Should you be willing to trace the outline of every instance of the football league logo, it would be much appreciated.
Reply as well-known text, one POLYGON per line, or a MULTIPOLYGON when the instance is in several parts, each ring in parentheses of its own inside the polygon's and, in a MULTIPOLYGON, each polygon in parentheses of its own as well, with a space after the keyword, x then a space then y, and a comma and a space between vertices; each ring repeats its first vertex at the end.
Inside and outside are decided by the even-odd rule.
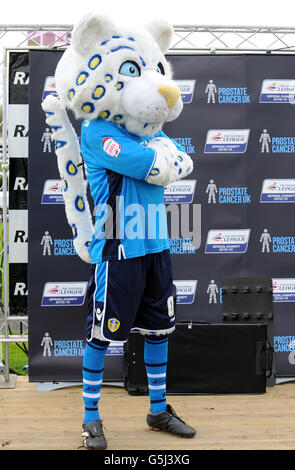
POLYGON ((56 90, 55 77, 53 76, 47 76, 45 80, 42 96, 42 102, 48 95, 52 95, 58 97, 58 94, 56 90))
POLYGON ((261 203, 280 203, 284 202, 287 203, 291 203, 295 202, 295 179, 267 179, 263 181, 263 182, 260 200, 261 203))
POLYGON ((226 229, 222 230, 210 230, 208 233, 205 251, 206 254, 216 254, 220 253, 225 254, 244 253, 247 251, 250 234, 250 229, 241 229, 231 230, 226 229))
POLYGON ((180 90, 183 103, 184 104, 189 104, 192 102, 196 83, 196 80, 176 80, 176 83, 180 90))
POLYGON ((210 129, 207 133, 206 141, 204 151, 204 153, 224 153, 228 154, 241 153, 245 153, 247 148, 249 137, 250 129, 222 129, 218 130, 214 129, 210 129))
POLYGON ((263 81, 261 89, 260 98, 259 103, 287 103, 294 102, 295 90, 295 80, 287 79, 282 79, 274 80, 267 79, 263 81))

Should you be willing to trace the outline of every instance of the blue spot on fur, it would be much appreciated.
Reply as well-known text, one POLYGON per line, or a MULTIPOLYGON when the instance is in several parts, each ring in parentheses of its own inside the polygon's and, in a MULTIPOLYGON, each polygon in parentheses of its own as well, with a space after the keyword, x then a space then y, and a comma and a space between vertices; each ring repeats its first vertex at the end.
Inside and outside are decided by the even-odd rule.
POLYGON ((71 226, 73 235, 73 239, 77 238, 78 233, 77 232, 77 228, 75 224, 72 224, 71 226))
POLYGON ((63 192, 66 192, 68 189, 68 184, 66 180, 64 178, 63 181, 63 192))
POLYGON ((65 141, 61 141, 57 140, 56 143, 56 149, 59 149, 66 145, 67 142, 65 141))
POLYGON ((73 99, 73 98, 75 95, 75 91, 73 88, 69 90, 68 94, 68 98, 69 100, 73 99))
POLYGON ((95 108, 93 104, 90 102, 85 102, 81 107, 82 110, 87 113, 91 113, 94 112, 95 108))
POLYGON ((55 132, 59 129, 63 128, 61 127, 63 126, 51 126, 52 131, 55 132))
POLYGON ((107 119, 110 115, 111 113, 109 112, 111 111, 106 110, 102 111, 99 115, 99 117, 103 119, 107 119))
POLYGON ((72 176, 76 175, 78 171, 78 170, 75 164, 70 160, 67 162, 66 169, 67 173, 72 176))
POLYGON ((88 67, 92 70, 94 70, 99 66, 102 61, 101 56, 98 54, 94 54, 96 55, 92 56, 88 63, 88 67))
POLYGON ((124 83, 122 82, 118 82, 116 85, 116 89, 119 91, 120 90, 124 87, 124 83))
POLYGON ((77 196, 75 201, 75 205, 76 209, 80 212, 83 212, 85 209, 85 205, 83 197, 79 196, 77 196))
MULTIPOLYGON (((99 100, 100 99, 104 96, 106 92, 105 88, 101 85, 98 85, 95 89, 92 94, 92 98, 95 100, 99 100)), ((90 104, 89 102, 88 104, 90 104)))
POLYGON ((84 72, 81 72, 77 78, 76 83, 79 86, 85 83, 85 82, 89 75, 86 71, 82 71, 84 72))

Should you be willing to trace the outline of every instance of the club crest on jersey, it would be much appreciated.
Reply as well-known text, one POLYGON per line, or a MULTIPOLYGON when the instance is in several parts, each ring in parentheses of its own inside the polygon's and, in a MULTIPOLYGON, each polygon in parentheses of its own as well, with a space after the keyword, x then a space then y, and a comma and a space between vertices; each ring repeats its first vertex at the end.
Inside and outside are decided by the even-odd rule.
POLYGON ((110 318, 108 321, 108 328, 112 333, 118 330, 120 326, 120 321, 115 318, 110 318))
POLYGON ((117 158, 120 153, 121 149, 121 146, 114 140, 110 137, 108 137, 103 140, 103 150, 109 155, 117 158))

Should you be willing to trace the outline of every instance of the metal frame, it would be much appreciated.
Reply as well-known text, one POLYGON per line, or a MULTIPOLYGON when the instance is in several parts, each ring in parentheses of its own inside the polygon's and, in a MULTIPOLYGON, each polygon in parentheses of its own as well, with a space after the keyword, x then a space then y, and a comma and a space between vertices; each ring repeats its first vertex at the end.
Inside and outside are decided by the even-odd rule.
MULTIPOLYGON (((3 269, 0 265, 0 275, 4 281, 0 284, 4 293, 3 314, 0 318, 0 344, 5 343, 5 365, 1 364, 1 351, 0 355, 0 376, 4 372, 5 387, 11 388, 11 377, 9 373, 9 354, 8 347, 11 342, 17 343, 29 341, 27 335, 21 335, 17 336, 8 334, 10 322, 28 326, 28 316, 11 316, 9 310, 9 278, 8 243, 9 245, 8 228, 7 180, 9 169, 9 155, 7 143, 7 108, 8 104, 7 95, 7 52, 15 50, 46 49, 63 49, 67 46, 57 44, 66 40, 66 35, 72 31, 73 25, 0 25, 0 43, 9 38, 13 41, 15 47, 3 47, 3 58, 0 62, 2 69, 3 120, 0 124, 0 133, 2 128, 3 141, 2 158, 0 165, 2 169, 3 187, 1 188, 3 193, 3 244, 0 254, 3 258, 3 269), (33 37, 36 32, 52 32, 57 36, 51 45, 45 46, 39 44, 33 37), (32 43, 29 47, 28 42, 32 43)), ((174 25, 174 38, 172 46, 167 54, 174 54, 178 52, 182 54, 263 54, 282 54, 295 53, 295 28, 287 27, 241 26, 187 25, 174 25)))
POLYGON ((2 193, 3 197, 2 212, 3 234, 2 249, 0 254, 3 258, 3 267, 0 268, 0 274, 2 277, 1 285, 3 297, 3 304, 0 300, 3 313, 2 318, 0 318, 0 347, 3 342, 5 345, 5 362, 4 366, 0 356, 0 373, 2 372, 4 376, 4 383, 0 381, 0 388, 15 388, 16 376, 10 373, 9 350, 9 343, 23 343, 28 341, 28 336, 23 334, 17 335, 13 335, 9 333, 10 329, 10 324, 24 325, 28 329, 28 316, 10 315, 9 308, 9 272, 8 249, 9 245, 8 222, 8 190, 7 183, 9 175, 9 160, 7 136, 8 120, 8 85, 7 80, 8 76, 7 63, 7 57, 8 49, 4 48, 3 53, 3 60, 1 64, 3 69, 2 78, 2 110, 3 120, 1 124, 2 130, 2 153, 0 162, 2 169, 1 173, 2 177, 2 193))
MULTIPOLYGON (((196 50, 200 52, 209 53, 212 51, 219 52, 238 52, 236 53, 259 52, 264 53, 269 51, 276 52, 295 52, 295 28, 290 27, 242 26, 194 25, 174 25, 174 40, 170 51, 189 51, 196 50)), ((23 44, 28 45, 28 41, 32 42, 32 46, 41 46, 33 37, 36 32, 52 32, 57 35, 55 39, 48 47, 61 47, 56 44, 61 40, 64 40, 67 34, 72 31, 73 26, 68 24, 60 25, 0 25, 0 42, 3 40, 13 36, 14 47, 21 47, 23 44), (15 34, 18 33, 19 42, 16 41, 15 34)))
POLYGON ((295 28, 285 27, 247 26, 220 26, 198 25, 176 25, 174 28, 176 42, 172 45, 172 50, 181 51, 195 49, 205 53, 212 52, 257 53, 278 52, 282 53, 295 51, 295 28))

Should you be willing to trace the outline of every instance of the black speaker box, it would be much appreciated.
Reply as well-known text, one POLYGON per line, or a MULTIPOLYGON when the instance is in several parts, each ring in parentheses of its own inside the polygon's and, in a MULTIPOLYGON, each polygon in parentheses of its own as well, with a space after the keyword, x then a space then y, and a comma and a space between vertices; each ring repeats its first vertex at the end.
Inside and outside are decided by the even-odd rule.
MULTIPOLYGON (((204 324, 189 322, 176 325, 176 329, 169 338, 167 376, 167 394, 237 394, 266 393, 266 378, 271 375, 272 361, 272 349, 267 337, 267 324, 204 324)), ((131 394, 144 394, 148 393, 147 381, 144 360, 144 337, 137 332, 131 332, 125 345, 124 364, 124 377, 125 389, 131 394)))

